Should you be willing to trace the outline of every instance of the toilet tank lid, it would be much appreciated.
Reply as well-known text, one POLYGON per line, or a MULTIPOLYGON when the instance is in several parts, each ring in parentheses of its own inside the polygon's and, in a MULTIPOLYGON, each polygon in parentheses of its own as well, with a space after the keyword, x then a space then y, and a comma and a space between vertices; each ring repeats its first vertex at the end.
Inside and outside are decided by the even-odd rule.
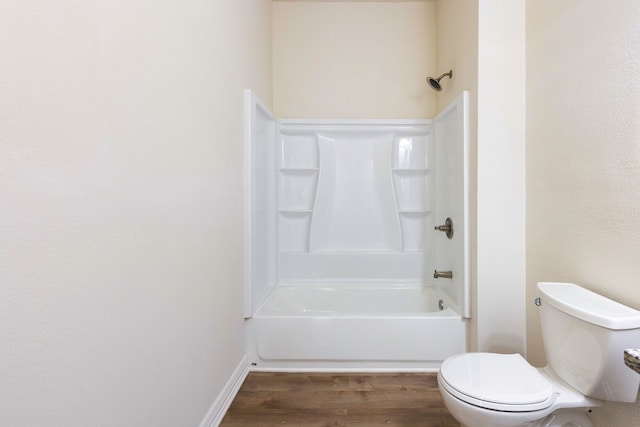
POLYGON ((606 328, 614 330, 623 330, 640 328, 640 311, 633 309, 572 283, 552 282, 538 282, 537 286, 541 294, 542 304, 546 303, 581 320, 606 328))

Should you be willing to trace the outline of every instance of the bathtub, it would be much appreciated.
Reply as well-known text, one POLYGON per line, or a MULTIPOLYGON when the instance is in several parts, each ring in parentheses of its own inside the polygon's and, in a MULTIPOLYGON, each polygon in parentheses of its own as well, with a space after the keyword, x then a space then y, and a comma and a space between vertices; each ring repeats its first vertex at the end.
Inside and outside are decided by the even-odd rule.
POLYGON ((277 286, 247 323, 248 335, 248 356, 253 370, 394 370, 437 370, 445 357, 466 351, 466 322, 453 308, 448 298, 431 286, 373 285, 306 286, 277 286))

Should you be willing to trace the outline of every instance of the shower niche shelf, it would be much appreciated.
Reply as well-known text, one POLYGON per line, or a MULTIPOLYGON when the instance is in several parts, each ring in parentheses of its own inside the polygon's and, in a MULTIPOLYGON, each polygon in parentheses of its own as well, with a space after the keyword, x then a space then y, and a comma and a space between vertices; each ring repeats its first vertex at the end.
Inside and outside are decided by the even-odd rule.
POLYGON ((309 237, 318 181, 319 169, 318 143, 316 135, 312 132, 304 131, 288 131, 280 129, 277 187, 278 201, 278 251, 290 253, 305 253, 309 251, 309 237))
POLYGON ((391 169, 398 214, 402 236, 402 251, 407 252, 421 252, 427 250, 429 241, 427 232, 431 221, 431 216, 433 192, 431 174, 432 145, 430 135, 408 134, 410 135, 398 135, 393 139, 392 148, 391 169))

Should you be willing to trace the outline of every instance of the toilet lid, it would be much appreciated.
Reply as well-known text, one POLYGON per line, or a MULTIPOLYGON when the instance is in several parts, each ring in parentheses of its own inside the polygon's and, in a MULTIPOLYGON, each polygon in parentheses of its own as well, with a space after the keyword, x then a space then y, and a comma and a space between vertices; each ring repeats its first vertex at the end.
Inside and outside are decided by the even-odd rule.
POLYGON ((444 361, 440 370, 440 376, 444 387, 458 398, 474 405, 490 409, 516 412, 538 410, 549 407, 555 400, 552 386, 535 368, 530 365, 518 354, 468 353, 451 357, 444 361))

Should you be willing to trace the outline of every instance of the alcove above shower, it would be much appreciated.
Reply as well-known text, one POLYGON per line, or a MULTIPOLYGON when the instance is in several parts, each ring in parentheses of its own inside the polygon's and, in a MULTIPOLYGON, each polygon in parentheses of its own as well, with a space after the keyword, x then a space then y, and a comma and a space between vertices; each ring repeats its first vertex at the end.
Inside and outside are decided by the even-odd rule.
POLYGON ((413 120, 372 120, 276 119, 258 99, 246 91, 246 119, 248 123, 246 140, 247 222, 245 243, 247 247, 245 312, 249 318, 273 287, 278 285, 333 284, 434 284, 460 305, 460 312, 466 312, 468 245, 466 206, 465 146, 457 140, 464 141, 464 96, 433 119, 413 120), (458 228, 452 242, 434 232, 434 227, 447 217, 453 217, 458 228), (454 271, 453 279, 433 279, 434 268, 454 271), (439 135, 443 141, 439 150, 435 145, 439 135))

